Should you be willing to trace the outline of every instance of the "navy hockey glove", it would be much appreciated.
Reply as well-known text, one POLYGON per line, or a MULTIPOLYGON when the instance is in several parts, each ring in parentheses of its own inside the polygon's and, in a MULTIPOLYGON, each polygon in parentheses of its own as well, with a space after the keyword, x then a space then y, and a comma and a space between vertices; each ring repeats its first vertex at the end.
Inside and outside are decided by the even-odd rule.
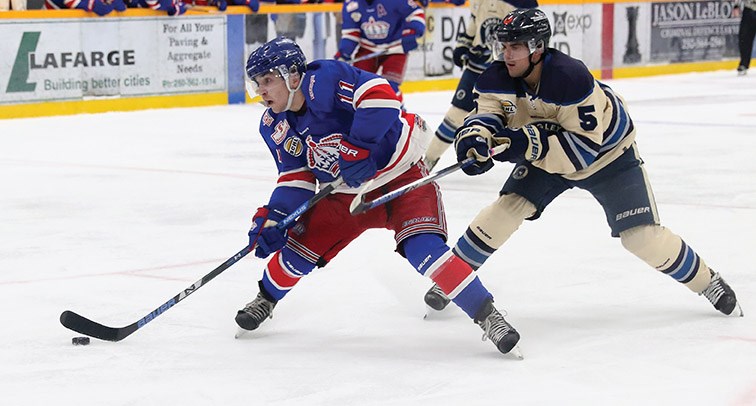
POLYGON ((463 68, 466 61, 470 56, 470 48, 467 46, 461 45, 456 47, 453 51, 452 57, 454 65, 460 68, 463 68))
POLYGON ((469 50, 468 59, 469 63, 480 65, 485 64, 490 59, 491 55, 491 51, 487 48, 479 45, 480 46, 476 46, 469 50))
POLYGON ((377 171, 377 165, 371 153, 376 147, 376 145, 368 142, 353 140, 349 140, 342 138, 339 148, 340 155, 339 160, 339 164, 341 176, 345 183, 351 187, 358 187, 365 181, 374 176, 377 171))
POLYGON ((285 245, 288 238, 286 229, 281 230, 276 227, 276 224, 287 217, 286 213, 278 209, 272 209, 267 206, 259 207, 253 218, 253 225, 248 233, 250 246, 257 245, 254 255, 260 258, 265 258, 271 254, 281 249, 285 245))
POLYGON ((548 144, 547 140, 548 136, 556 134, 562 130, 558 124, 550 122, 535 122, 518 129, 514 129, 506 128, 494 135, 494 140, 497 145, 509 144, 509 148, 493 157, 499 161, 518 162, 524 159, 528 161, 535 161, 544 157, 548 149, 548 144))
POLYGON ((474 128, 462 128, 457 134, 455 141, 455 146, 458 163, 470 157, 476 157, 476 162, 462 168, 467 175, 478 175, 486 172, 492 168, 494 164, 489 153, 489 146, 488 142, 483 136, 479 135, 478 130, 474 128))

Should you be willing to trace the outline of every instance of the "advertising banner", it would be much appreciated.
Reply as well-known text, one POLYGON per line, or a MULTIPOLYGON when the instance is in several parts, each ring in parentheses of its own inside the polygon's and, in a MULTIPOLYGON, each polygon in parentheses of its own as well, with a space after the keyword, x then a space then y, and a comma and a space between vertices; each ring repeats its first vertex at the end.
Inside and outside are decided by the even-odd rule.
POLYGON ((547 15, 552 28, 552 37, 549 46, 575 58, 582 60, 589 69, 601 69, 601 63, 602 13, 601 4, 575 5, 543 6, 542 9, 547 15))
POLYGON ((636 66, 648 63, 649 59, 651 42, 650 37, 650 29, 651 3, 616 3, 614 7, 614 35, 612 39, 614 52, 613 57, 613 66, 636 66))
POLYGON ((224 91, 226 87, 226 45, 224 17, 205 17, 199 18, 184 17, 180 19, 166 18, 102 20, 98 19, 33 20, 0 25, 0 36, 5 39, 0 44, 0 52, 7 57, 0 61, 0 103, 52 101, 104 97, 135 96, 224 91))
POLYGON ((719 60, 725 58, 738 56, 738 42, 739 18, 734 15, 733 11, 736 1, 715 1, 694 1, 651 3, 651 43, 650 58, 651 62, 686 62, 708 60, 719 60))

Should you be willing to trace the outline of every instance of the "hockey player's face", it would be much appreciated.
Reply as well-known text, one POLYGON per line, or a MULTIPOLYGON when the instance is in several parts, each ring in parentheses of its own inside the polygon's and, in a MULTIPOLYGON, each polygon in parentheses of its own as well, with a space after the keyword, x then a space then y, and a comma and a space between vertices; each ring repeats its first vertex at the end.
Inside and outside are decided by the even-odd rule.
POLYGON ((498 60, 504 61, 511 77, 519 77, 526 72, 530 65, 530 58, 531 54, 530 49, 526 43, 518 42, 519 43, 509 42, 497 42, 497 46, 495 50, 495 54, 498 60))
POLYGON ((261 97, 264 104, 276 113, 284 111, 288 101, 289 93, 284 80, 279 72, 270 72, 265 74, 257 76, 253 79, 251 84, 255 93, 261 97))

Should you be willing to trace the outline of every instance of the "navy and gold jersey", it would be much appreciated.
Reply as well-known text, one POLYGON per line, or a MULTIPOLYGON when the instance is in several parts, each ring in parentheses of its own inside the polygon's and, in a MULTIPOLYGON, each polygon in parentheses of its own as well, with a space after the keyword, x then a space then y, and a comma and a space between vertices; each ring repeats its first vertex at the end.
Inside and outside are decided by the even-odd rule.
POLYGON ((480 76, 474 88, 478 96, 476 108, 466 120, 465 125, 478 127, 482 135, 492 139, 495 134, 506 126, 513 129, 537 122, 550 122, 562 128, 554 135, 548 137, 548 149, 546 154, 532 164, 548 172, 559 174, 569 179, 583 179, 596 172, 621 155, 626 148, 633 143, 635 135, 634 127, 622 99, 609 87, 596 80, 582 62, 550 47, 544 59, 540 83, 535 90, 529 90, 523 79, 510 77, 504 62, 495 62, 480 76))

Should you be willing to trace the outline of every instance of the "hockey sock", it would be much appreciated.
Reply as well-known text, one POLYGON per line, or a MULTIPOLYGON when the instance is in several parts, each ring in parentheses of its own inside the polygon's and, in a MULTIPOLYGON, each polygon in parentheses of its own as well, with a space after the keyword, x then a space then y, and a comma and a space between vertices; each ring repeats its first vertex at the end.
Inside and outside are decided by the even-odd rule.
POLYGON ((706 265, 699 255, 678 236, 666 228, 658 225, 643 225, 620 233, 623 246, 651 266, 676 280, 698 294, 710 284, 710 274, 706 265))
POLYGON ((298 283, 301 278, 309 273, 316 265, 306 260, 292 251, 287 246, 284 249, 274 254, 268 263, 263 275, 261 282, 262 286, 267 293, 276 301, 280 300, 298 283))
POLYGON ((410 262, 420 273, 434 281, 450 299, 472 319, 487 299, 492 299, 492 296, 483 285, 470 266, 453 254, 443 241, 440 236, 433 234, 421 234, 408 238, 404 243, 404 251, 407 258, 410 262))
POLYGON ((495 251, 495 249, 487 245, 474 234, 469 227, 459 239, 453 250, 454 254, 461 258, 472 267, 472 269, 477 270, 495 251))

